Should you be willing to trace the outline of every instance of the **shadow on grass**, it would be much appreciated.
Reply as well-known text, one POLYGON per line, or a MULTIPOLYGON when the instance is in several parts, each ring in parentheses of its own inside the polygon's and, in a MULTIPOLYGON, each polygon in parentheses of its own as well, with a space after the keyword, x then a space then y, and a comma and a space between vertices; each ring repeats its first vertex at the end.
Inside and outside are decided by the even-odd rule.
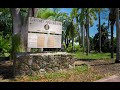
POLYGON ((76 61, 80 61, 78 60, 83 61, 87 61, 92 62, 90 61, 99 60, 97 59, 76 59, 76 61))
POLYGON ((90 66, 98 66, 107 65, 111 65, 116 63, 105 63, 103 64, 95 64, 90 66))
POLYGON ((13 73, 12 68, 13 70, 13 65, 11 64, 5 63, 9 60, 4 60, 6 61, 0 61, 0 75, 2 78, 3 79, 13 79, 13 73))

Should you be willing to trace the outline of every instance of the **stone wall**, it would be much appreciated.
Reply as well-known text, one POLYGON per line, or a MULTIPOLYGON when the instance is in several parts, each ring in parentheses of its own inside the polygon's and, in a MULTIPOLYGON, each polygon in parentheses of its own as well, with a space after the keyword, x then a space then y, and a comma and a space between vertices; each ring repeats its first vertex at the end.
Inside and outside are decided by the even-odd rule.
POLYGON ((71 54, 64 52, 58 52, 56 53, 26 53, 16 54, 15 70, 15 76, 18 75, 38 75, 42 73, 48 72, 52 72, 57 71, 61 69, 65 69, 69 68, 69 66, 73 64, 74 60, 73 62, 72 56, 71 54))

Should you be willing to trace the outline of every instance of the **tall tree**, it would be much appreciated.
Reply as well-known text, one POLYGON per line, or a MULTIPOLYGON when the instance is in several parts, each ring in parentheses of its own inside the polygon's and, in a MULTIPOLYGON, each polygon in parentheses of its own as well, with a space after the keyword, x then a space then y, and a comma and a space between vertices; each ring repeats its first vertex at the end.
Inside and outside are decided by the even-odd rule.
POLYGON ((81 11, 80 18, 81 24, 83 24, 81 23, 85 24, 86 33, 86 37, 87 43, 86 42, 87 49, 86 47, 87 55, 88 55, 90 51, 89 46, 90 45, 89 38, 89 27, 93 26, 94 22, 93 24, 93 20, 96 20, 97 19, 96 15, 95 10, 94 8, 82 8, 81 11), (85 19, 86 19, 86 20, 85 21, 85 19), (86 23, 84 23, 84 22, 85 22, 86 23))
POLYGON ((12 55, 14 57, 12 57, 14 61, 13 64, 13 78, 15 74, 15 64, 16 66, 15 62, 16 64, 15 53, 19 51, 15 49, 16 47, 16 45, 15 44, 19 45, 20 44, 23 46, 20 48, 23 48, 25 52, 28 51, 27 44, 27 39, 28 33, 27 35, 28 31, 27 27, 28 23, 28 17, 33 16, 33 12, 34 12, 32 8, 27 9, 15 8, 10 8, 13 22, 13 37, 17 37, 15 38, 13 38, 12 41, 12 50, 13 48, 12 55), (26 11, 26 14, 22 14, 21 11, 24 10, 26 11), (21 41, 21 43, 19 42, 20 43, 15 43, 15 41, 13 40, 16 40, 17 38, 17 41, 21 41))
POLYGON ((86 9, 86 34, 87 46, 86 55, 89 55, 89 9, 86 9))
POLYGON ((80 27, 79 22, 78 17, 79 19, 79 12, 78 14, 79 8, 73 8, 71 13, 70 16, 72 19, 76 21, 76 29, 78 33, 79 46, 81 43, 80 39, 81 41, 81 36, 80 35, 81 31, 79 25, 80 27))
POLYGON ((117 31, 116 35, 117 39, 116 45, 117 45, 116 57, 116 61, 114 62, 119 63, 120 63, 120 28, 119 15, 120 15, 119 12, 119 8, 114 9, 116 10, 116 33, 117 31))
POLYGON ((101 54, 101 12, 102 8, 96 8, 96 10, 98 14, 99 26, 99 38, 100 36, 99 41, 99 51, 101 54))
POLYGON ((85 8, 81 8, 81 11, 79 15, 79 21, 81 29, 81 33, 82 41, 83 52, 85 52, 85 27, 84 29, 85 23, 85 17, 84 19, 85 15, 85 8))
POLYGON ((113 31, 114 27, 116 16, 115 8, 110 8, 109 21, 110 21, 111 29, 111 58, 113 58, 114 54, 114 43, 113 38, 114 40, 113 33, 114 29, 113 31))
POLYGON ((13 22, 13 36, 17 34, 19 34, 21 38, 22 43, 21 41, 21 43, 24 50, 25 51, 27 51, 27 32, 28 18, 29 17, 33 16, 34 10, 36 9, 28 8, 30 9, 25 8, 21 9, 22 8, 10 8, 13 22), (23 13, 22 15, 22 11, 25 11, 24 15, 23 13))
MULTIPOLYGON (((110 47, 109 42, 109 37, 108 39, 109 33, 108 32, 108 28, 105 24, 104 22, 101 26, 101 44, 102 42, 101 51, 104 52, 110 52, 110 48, 108 47, 110 47)), ((98 28, 98 34, 97 32, 93 38, 94 48, 95 51, 99 52, 99 37, 100 39, 99 34, 99 25, 98 28)))
POLYGON ((66 31, 67 43, 69 42, 69 38, 71 38, 72 42, 72 51, 74 51, 74 40, 76 33, 75 27, 73 21, 73 19, 67 27, 66 31))

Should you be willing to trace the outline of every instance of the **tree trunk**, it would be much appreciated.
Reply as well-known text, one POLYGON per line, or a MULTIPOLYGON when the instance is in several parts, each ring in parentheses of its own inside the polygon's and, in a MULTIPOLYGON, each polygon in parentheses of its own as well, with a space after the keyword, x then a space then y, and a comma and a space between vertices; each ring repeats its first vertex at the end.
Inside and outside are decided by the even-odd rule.
POLYGON ((72 53, 74 50, 74 38, 72 36, 72 53))
POLYGON ((76 28, 77 26, 78 36, 79 45, 81 48, 80 44, 81 45, 80 39, 81 41, 80 36, 80 26, 79 28, 80 25, 78 23, 78 17, 76 17, 76 26, 77 24, 76 28))
POLYGON ((114 24, 111 24, 111 58, 115 57, 114 56, 114 46, 113 37, 114 39, 113 34, 113 30, 114 24))
POLYGON ((117 34, 116 32, 117 36, 116 34, 117 41, 116 42, 117 48, 116 51, 117 49, 116 54, 116 61, 114 62, 119 63, 120 63, 120 29, 119 24, 120 26, 119 19, 119 8, 116 8, 116 30, 117 34))
POLYGON ((101 54, 101 24, 100 20, 101 20, 100 16, 100 12, 98 13, 99 21, 99 51, 101 54))
POLYGON ((22 23, 20 13, 20 9, 18 8, 10 8, 13 22, 13 35, 18 34, 20 34, 22 23))
MULTIPOLYGON (((13 36, 17 34, 20 34, 22 23, 21 22, 20 13, 20 9, 18 8, 10 8, 11 12, 12 20, 13 20, 12 25, 13 32, 13 36)), ((14 49, 14 43, 13 42, 14 42, 12 38, 12 52, 11 51, 12 56, 11 54, 13 61, 13 77, 15 77, 15 69, 16 65, 15 67, 16 63, 16 57, 15 59, 16 54, 15 56, 16 51, 14 49)))
POLYGON ((80 32, 78 32, 78 37, 79 45, 81 48, 80 37, 80 32))
POLYGON ((83 52, 85 52, 85 28, 83 24, 83 52))
MULTIPOLYGON (((10 8, 11 12, 12 20, 12 30, 13 28, 12 32, 13 30, 12 34, 13 32, 12 36, 17 35, 15 34, 20 34, 21 30, 22 22, 20 14, 20 8, 10 8)), ((14 59, 16 51, 14 48, 15 44, 14 46, 15 43, 13 43, 14 42, 12 38, 12 51, 11 53, 12 59, 14 59)))
MULTIPOLYGON (((31 16, 32 16, 33 12, 32 14, 32 10, 30 7, 29 9, 27 17, 22 17, 20 13, 20 8, 10 8, 11 12, 12 19, 13 21, 13 26, 12 24, 13 30, 13 35, 20 34, 22 48, 23 48, 26 53, 27 49, 27 45, 28 31, 28 17, 31 16)), ((16 53, 13 49, 12 53, 13 51, 13 78, 15 75, 15 66, 16 68, 15 64, 16 66, 16 60, 15 55, 16 57, 15 53, 16 53)), ((14 46, 15 45, 12 45, 12 49, 14 46)), ((14 42, 13 40, 12 43, 14 42)))
POLYGON ((66 47, 67 49, 69 45, 69 41, 67 37, 66 39, 66 47))
POLYGON ((88 55, 90 52, 90 40, 89 37, 90 39, 89 27, 89 17, 88 19, 88 53, 89 51, 88 55))
POLYGON ((89 14, 88 10, 90 9, 87 9, 86 14, 86 34, 87 46, 86 55, 89 55, 89 14))
POLYGON ((11 12, 13 20, 13 34, 20 34, 21 38, 21 43, 23 48, 26 53, 27 49, 27 41, 28 33, 27 35, 28 31, 28 26, 27 28, 28 24, 28 17, 32 16, 33 14, 32 10, 33 9, 29 8, 27 17, 22 17, 20 13, 20 8, 11 8, 11 12))
POLYGON ((84 29, 82 28, 84 28, 82 23, 81 27, 81 31, 82 43, 83 53, 84 51, 84 46, 85 48, 84 43, 84 35, 85 37, 84 33, 84 29))

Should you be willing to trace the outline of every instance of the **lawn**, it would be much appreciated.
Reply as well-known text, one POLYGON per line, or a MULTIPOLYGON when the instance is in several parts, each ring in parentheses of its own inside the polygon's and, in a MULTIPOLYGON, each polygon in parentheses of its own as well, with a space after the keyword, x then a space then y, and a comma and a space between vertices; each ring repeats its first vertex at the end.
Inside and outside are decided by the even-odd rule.
MULTIPOLYGON (((111 53, 90 53, 87 57, 86 53, 78 52, 73 52, 75 53, 71 53, 73 54, 75 58, 80 59, 110 59, 111 57, 111 53)), ((116 58, 116 53, 114 53, 114 58, 116 58)))

